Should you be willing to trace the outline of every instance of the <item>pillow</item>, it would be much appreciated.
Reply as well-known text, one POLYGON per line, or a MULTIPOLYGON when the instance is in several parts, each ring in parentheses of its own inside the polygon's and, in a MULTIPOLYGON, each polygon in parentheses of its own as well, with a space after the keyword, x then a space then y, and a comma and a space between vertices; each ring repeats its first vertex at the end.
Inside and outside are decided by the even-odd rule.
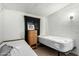
POLYGON ((6 45, 3 45, 0 49, 0 56, 5 56, 10 55, 10 51, 14 48, 11 46, 9 46, 5 44, 6 45))

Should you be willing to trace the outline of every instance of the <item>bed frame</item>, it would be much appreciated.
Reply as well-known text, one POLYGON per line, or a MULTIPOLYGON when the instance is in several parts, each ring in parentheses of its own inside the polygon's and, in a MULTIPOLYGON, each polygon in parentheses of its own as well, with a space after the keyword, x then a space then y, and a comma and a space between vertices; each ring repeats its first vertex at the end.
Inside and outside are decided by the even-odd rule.
POLYGON ((73 53, 73 52, 76 48, 75 46, 73 49, 67 52, 61 52, 58 51, 58 56, 61 56, 61 53, 62 53, 66 56, 78 56, 78 55, 73 53))

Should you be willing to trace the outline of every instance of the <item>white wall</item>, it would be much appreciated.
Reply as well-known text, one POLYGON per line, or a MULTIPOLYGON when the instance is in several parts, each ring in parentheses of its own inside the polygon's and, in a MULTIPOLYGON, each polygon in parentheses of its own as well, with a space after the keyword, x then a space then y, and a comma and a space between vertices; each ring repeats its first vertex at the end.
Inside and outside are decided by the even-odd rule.
POLYGON ((11 40, 24 38, 24 30, 25 32, 24 27, 24 15, 29 16, 40 18, 40 23, 41 21, 40 26, 40 33, 41 35, 45 33, 45 17, 41 17, 34 15, 21 12, 13 10, 10 10, 3 8, 3 10, 1 10, 0 15, 0 42, 7 40, 11 40))
POLYGON ((2 40, 2 13, 0 11, 0 43, 2 40))
POLYGON ((3 30, 4 34, 4 40, 11 40, 24 38, 24 30, 25 32, 24 27, 24 15, 28 16, 37 17, 38 17, 38 16, 27 14, 22 12, 11 10, 4 9, 4 14, 3 12, 4 16, 4 22, 3 20, 4 24, 3 23, 4 27, 4 32, 3 30))
POLYGON ((2 5, 0 3, 0 42, 4 41, 3 40, 2 35, 3 35, 2 30, 2 13, 3 13, 1 9, 2 9, 2 5))
POLYGON ((23 15, 19 12, 8 10, 4 10, 4 25, 3 23, 4 27, 4 40, 8 40, 17 39, 23 38, 22 35, 23 35, 22 32, 24 30, 23 25, 23 19, 24 21, 23 15))
POLYGON ((48 16, 48 34, 51 35, 62 36, 72 38, 74 41, 75 39, 75 45, 77 48, 78 49, 73 52, 79 55, 79 4, 72 4, 68 6, 67 7, 60 10, 56 12, 55 13, 48 16), (69 17, 67 16, 71 13, 74 13, 74 17, 73 21, 70 21, 69 17))
POLYGON ((46 17, 42 17, 40 21, 40 28, 41 26, 40 31, 40 35, 47 35, 48 34, 47 31, 48 30, 47 26, 48 28, 47 23, 47 18, 46 17))

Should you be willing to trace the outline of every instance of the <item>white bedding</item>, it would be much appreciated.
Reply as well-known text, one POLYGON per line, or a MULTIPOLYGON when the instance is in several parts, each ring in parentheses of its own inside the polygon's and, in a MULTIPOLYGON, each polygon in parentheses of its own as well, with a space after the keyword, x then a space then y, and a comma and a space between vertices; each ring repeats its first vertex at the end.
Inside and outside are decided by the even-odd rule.
POLYGON ((68 38, 61 37, 53 36, 39 36, 39 42, 45 45, 57 50, 61 52, 66 52, 73 49, 74 46, 73 41, 72 39, 68 38))
POLYGON ((10 45, 8 46, 13 46, 14 48, 13 50, 12 48, 11 55, 12 56, 37 56, 37 55, 27 43, 23 40, 17 40, 19 41, 6 42, 2 43, 2 45, 0 45, 1 46, 5 44, 10 45))

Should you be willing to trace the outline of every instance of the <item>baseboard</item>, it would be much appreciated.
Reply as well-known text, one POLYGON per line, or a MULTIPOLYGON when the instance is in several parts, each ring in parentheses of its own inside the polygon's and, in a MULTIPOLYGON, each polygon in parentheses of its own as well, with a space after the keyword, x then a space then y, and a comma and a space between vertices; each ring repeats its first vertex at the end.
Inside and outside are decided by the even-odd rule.
POLYGON ((25 39, 15 39, 13 40, 7 40, 0 42, 0 45, 5 42, 9 42, 14 41, 23 40, 25 39))
POLYGON ((22 39, 16 39, 12 40, 6 40, 2 42, 9 42, 13 41, 24 40, 22 39))

